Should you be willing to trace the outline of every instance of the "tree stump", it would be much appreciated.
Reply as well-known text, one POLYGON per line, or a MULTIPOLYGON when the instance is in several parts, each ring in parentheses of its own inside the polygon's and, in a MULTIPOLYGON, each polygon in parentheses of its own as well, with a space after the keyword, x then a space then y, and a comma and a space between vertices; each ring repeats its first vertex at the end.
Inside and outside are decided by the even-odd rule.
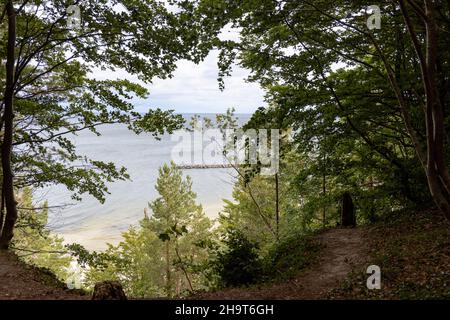
POLYGON ((356 227, 356 218, 354 205, 351 196, 349 192, 345 192, 343 195, 342 199, 341 218, 341 226, 346 227, 356 227))
POLYGON ((120 283, 119 283, 115 281, 104 281, 95 284, 94 291, 92 298, 92 300, 127 300, 127 298, 120 283))

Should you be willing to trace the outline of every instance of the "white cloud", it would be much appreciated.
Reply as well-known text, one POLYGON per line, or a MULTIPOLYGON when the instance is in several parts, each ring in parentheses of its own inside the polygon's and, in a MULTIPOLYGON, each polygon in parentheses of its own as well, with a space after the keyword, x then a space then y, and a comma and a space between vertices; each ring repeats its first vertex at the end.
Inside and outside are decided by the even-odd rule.
MULTIPOLYGON (((179 61, 173 79, 155 79, 153 84, 144 85, 151 91, 148 101, 136 100, 136 107, 138 111, 145 111, 150 108, 159 107, 163 109, 173 109, 177 112, 184 113, 218 113, 225 112, 229 107, 234 107, 237 113, 251 113, 264 104, 263 97, 264 93, 258 84, 245 82, 249 72, 238 66, 234 66, 232 76, 225 80, 225 90, 221 92, 217 81, 218 71, 217 63, 218 51, 212 51, 204 61, 197 65, 188 61, 179 61)), ((106 79, 127 78, 133 81, 141 83, 136 76, 131 76, 121 69, 115 72, 95 70, 94 74, 96 79, 106 79)), ((238 40, 239 31, 227 25, 222 33, 221 39, 238 40)))
MULTIPOLYGON (((153 84, 144 84, 145 87, 149 89, 150 95, 148 101, 136 100, 136 107, 138 111, 145 111, 150 108, 159 107, 163 109, 173 109, 181 113, 216 113, 225 112, 227 108, 235 107, 237 113, 251 113, 264 104, 263 97, 264 93, 258 84, 252 83, 247 83, 245 80, 249 72, 236 65, 233 69, 233 75, 225 80, 225 91, 220 91, 217 79, 218 74, 217 61, 218 52, 212 51, 205 60, 198 65, 188 61, 182 61, 178 62, 178 68, 174 73, 174 77, 170 79, 156 79, 153 84)), ((133 81, 141 83, 136 76, 131 76, 122 70, 114 72, 108 71, 94 70, 93 73, 97 79, 106 79, 127 78, 133 81)))
POLYGON ((151 106, 155 106, 163 108, 173 108, 177 111, 186 113, 193 112, 211 113, 224 112, 228 108, 235 107, 237 113, 251 113, 257 108, 263 105, 263 92, 258 84, 244 82, 249 73, 239 67, 235 66, 232 76, 225 80, 225 90, 220 92, 217 78, 218 73, 217 64, 217 57, 218 53, 214 51, 203 62, 198 65, 185 61, 178 62, 178 67, 172 79, 162 80, 156 80, 153 84, 148 87, 150 91, 150 98, 148 102, 151 106))
MULTIPOLYGON (((163 109, 172 109, 181 113, 218 113, 225 112, 229 107, 234 107, 237 113, 251 113, 264 104, 263 98, 264 93, 258 84, 244 82, 249 72, 235 65, 232 76, 225 80, 225 90, 220 92, 217 78, 218 74, 217 61, 218 51, 212 51, 204 61, 198 65, 187 61, 179 61, 173 78, 164 80, 155 79, 153 83, 147 85, 138 80, 136 76, 131 75, 123 70, 111 71, 103 71, 99 68, 93 69, 93 77, 100 80, 107 79, 125 78, 143 85, 150 90, 150 98, 146 101, 139 100, 135 101, 137 111, 146 111, 150 108, 159 107, 163 109)), ((231 23, 224 27, 219 37, 222 40, 239 41, 240 29, 232 27, 231 23)), ((179 9, 166 0, 161 1, 170 11, 177 12, 179 9)), ((113 8, 118 12, 125 10, 125 6, 117 5, 113 8)))

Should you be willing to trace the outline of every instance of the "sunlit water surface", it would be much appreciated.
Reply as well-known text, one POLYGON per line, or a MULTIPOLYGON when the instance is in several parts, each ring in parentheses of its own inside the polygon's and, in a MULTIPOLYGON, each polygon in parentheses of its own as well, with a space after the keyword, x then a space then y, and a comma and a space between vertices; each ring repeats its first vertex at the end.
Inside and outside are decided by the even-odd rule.
MULTIPOLYGON (((120 181, 108 184, 110 195, 107 195, 106 202, 102 205, 94 198, 87 194, 80 203, 71 199, 71 194, 64 186, 53 186, 35 191, 35 200, 48 200, 50 206, 48 227, 54 232, 64 237, 66 243, 79 243, 91 250, 100 250, 105 249, 108 243, 117 244, 121 238, 121 233, 127 230, 130 225, 136 225, 144 215, 144 208, 148 206, 148 202, 154 200, 158 195, 154 187, 158 174, 158 168, 162 165, 171 161, 172 149, 177 142, 172 140, 169 135, 164 135, 160 141, 148 134, 135 135, 124 126, 118 125, 106 125, 99 130, 103 134, 98 137, 88 132, 83 132, 72 138, 76 144, 78 153, 96 160, 113 162, 117 165, 126 167, 132 179, 125 181, 120 181)), ((205 212, 211 218, 216 218, 223 205, 223 199, 231 199, 232 187, 236 175, 233 169, 192 169, 183 171, 185 175, 191 176, 193 183, 193 189, 197 194, 197 199, 203 206, 205 212)), ((249 116, 240 116, 239 122, 245 122, 249 116)))

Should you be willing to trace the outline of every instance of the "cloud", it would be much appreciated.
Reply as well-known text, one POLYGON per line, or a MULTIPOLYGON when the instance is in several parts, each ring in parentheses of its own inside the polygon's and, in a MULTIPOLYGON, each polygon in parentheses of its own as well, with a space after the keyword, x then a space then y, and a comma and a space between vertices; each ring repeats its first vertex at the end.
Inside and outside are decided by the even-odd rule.
POLYGON ((249 73, 236 65, 232 76, 225 80, 225 90, 220 92, 217 78, 218 73, 217 64, 217 52, 213 51, 204 61, 198 65, 185 61, 178 62, 178 67, 172 79, 158 80, 148 87, 150 91, 150 100, 142 103, 142 108, 146 104, 163 108, 172 108, 179 112, 188 113, 192 112, 205 113, 211 113, 224 112, 228 108, 235 107, 237 113, 250 113, 264 104, 263 99, 263 92, 258 84, 244 82, 249 73))
MULTIPOLYGON (((218 57, 218 51, 211 51, 205 60, 198 65, 184 60, 177 63, 178 68, 174 73, 174 77, 170 79, 155 79, 152 84, 144 84, 133 76, 122 70, 114 72, 96 69, 93 73, 97 79, 106 79, 127 78, 132 81, 143 84, 150 92, 150 96, 146 101, 140 100, 135 101, 137 111, 146 111, 150 108, 174 109, 178 113, 219 113, 224 112, 229 108, 234 107, 237 113, 251 113, 264 104, 264 93, 258 84, 245 82, 249 72, 238 66, 234 66, 232 76, 225 79, 225 91, 220 91, 217 79, 218 73, 217 61, 218 57)), ((239 35, 239 31, 226 26, 221 35, 221 39, 237 40, 239 35)))

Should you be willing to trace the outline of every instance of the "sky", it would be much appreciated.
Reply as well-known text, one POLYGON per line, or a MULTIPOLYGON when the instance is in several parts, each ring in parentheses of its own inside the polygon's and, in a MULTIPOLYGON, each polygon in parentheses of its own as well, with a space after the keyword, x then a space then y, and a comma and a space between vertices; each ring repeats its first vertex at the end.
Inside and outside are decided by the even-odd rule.
MULTIPOLYGON (((149 107, 158 107, 162 109, 173 109, 179 113, 223 113, 229 108, 234 107, 237 113, 252 113, 259 107, 264 106, 264 93, 258 84, 245 82, 249 72, 238 66, 234 66, 232 76, 225 79, 225 90, 221 91, 217 80, 218 74, 217 59, 218 55, 218 51, 213 51, 209 55, 203 62, 196 66, 193 62, 181 61, 179 62, 173 78, 165 80, 155 80, 153 84, 148 87, 150 91, 150 97, 149 101, 138 102, 136 107, 138 111, 147 111, 149 107)), ((226 25, 219 36, 220 40, 228 40, 239 41, 239 29, 226 25)), ((176 10, 165 0, 164 1, 170 10, 176 10)))
POLYGON ((232 107, 236 108, 236 113, 251 113, 259 107, 264 105, 263 97, 264 93, 258 84, 245 82, 249 72, 235 65, 232 76, 225 80, 225 90, 221 92, 217 79, 218 75, 217 58, 218 53, 215 51, 209 54, 205 61, 196 66, 193 62, 181 61, 179 62, 173 78, 164 80, 156 79, 153 84, 146 86, 150 92, 149 100, 136 102, 138 111, 145 111, 150 107, 159 107, 163 109, 173 109, 177 112, 182 113, 221 113, 232 107))
MULTIPOLYGON (((136 111, 145 112, 151 108, 160 108, 164 110, 172 109, 179 113, 223 113, 229 108, 234 107, 237 113, 251 114, 259 107, 264 106, 264 93, 258 84, 245 82, 250 72, 238 66, 234 66, 232 76, 225 79, 225 90, 221 91, 217 80, 218 76, 218 51, 212 51, 203 62, 197 65, 188 61, 181 61, 177 62, 178 67, 172 79, 154 79, 152 84, 145 85, 135 77, 128 74, 124 70, 115 72, 98 70, 93 71, 96 79, 106 79, 127 78, 132 81, 144 85, 150 92, 149 99, 145 101, 139 100, 135 101, 136 111)), ((226 26, 219 37, 223 40, 239 40, 239 30, 226 26)))
POLYGON ((181 61, 177 63, 178 68, 171 79, 156 79, 150 84, 145 84, 122 69, 114 72, 97 69, 93 71, 94 77, 99 80, 125 78, 145 86, 149 91, 149 98, 145 100, 134 100, 136 111, 145 112, 151 108, 171 109, 178 113, 223 113, 229 108, 234 107, 237 113, 251 114, 259 107, 264 106, 264 92, 258 84, 246 82, 249 71, 234 65, 232 76, 225 78, 225 90, 221 91, 217 80, 218 74, 217 60, 218 52, 213 50, 204 61, 197 65, 188 61, 181 61))

